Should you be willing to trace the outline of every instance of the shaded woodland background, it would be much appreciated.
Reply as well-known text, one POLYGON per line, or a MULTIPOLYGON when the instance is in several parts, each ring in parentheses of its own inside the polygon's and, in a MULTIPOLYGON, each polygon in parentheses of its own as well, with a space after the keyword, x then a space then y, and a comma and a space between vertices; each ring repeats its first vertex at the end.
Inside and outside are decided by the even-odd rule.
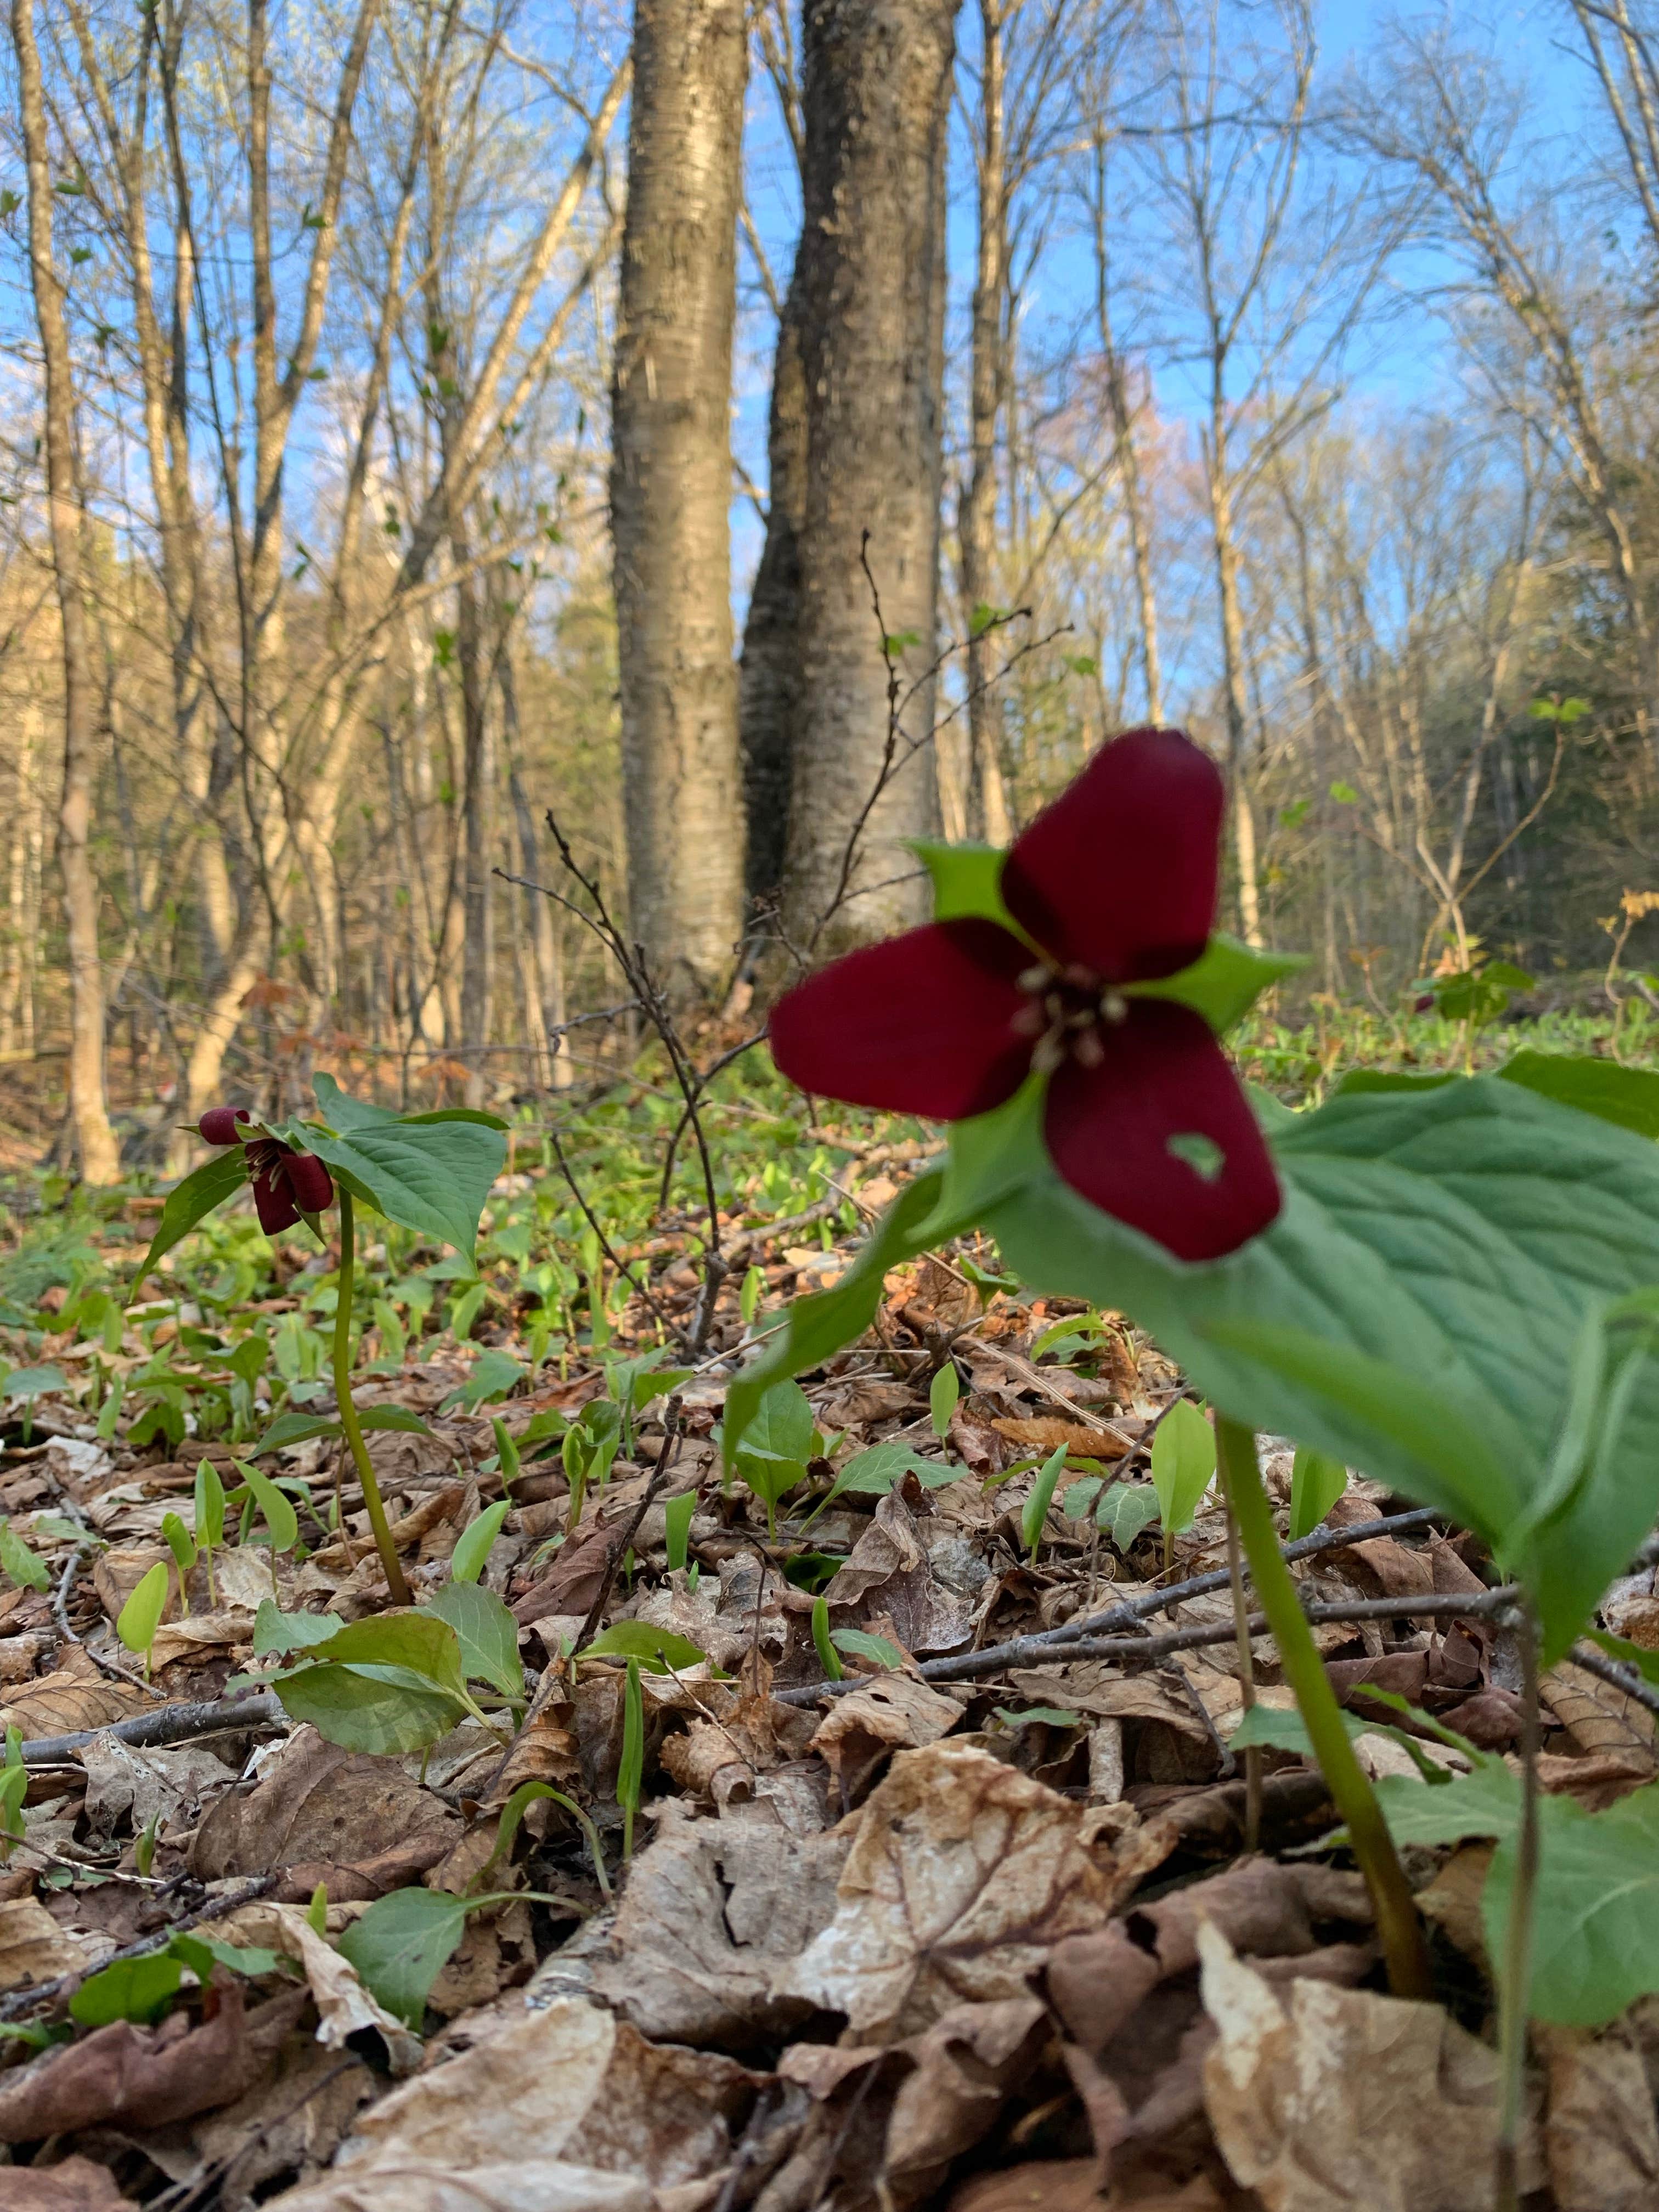
POLYGON ((280 1103, 323 1058, 356 1060, 388 1096, 490 1098, 570 1084, 629 1042, 617 977, 577 914, 514 878, 573 896, 542 817, 550 806, 677 998, 718 1019, 811 957, 922 915, 914 836, 1005 840, 1118 728, 1179 720, 1224 762, 1232 789, 1227 926, 1314 957, 1304 989, 1386 1006, 1428 969, 1502 954, 1571 993, 1607 963, 1658 967, 1659 655, 1659 8, 1641 0, 1548 0, 1486 25, 1472 9, 1328 24, 1299 0, 9 0, 0 255, 0 1111, 15 1158, 52 1153, 94 1183, 167 1158, 173 1127, 223 1094, 280 1103))

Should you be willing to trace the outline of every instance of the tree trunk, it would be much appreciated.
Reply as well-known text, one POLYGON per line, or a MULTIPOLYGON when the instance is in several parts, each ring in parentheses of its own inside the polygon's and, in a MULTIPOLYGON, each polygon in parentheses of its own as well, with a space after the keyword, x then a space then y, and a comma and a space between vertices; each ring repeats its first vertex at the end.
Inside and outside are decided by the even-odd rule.
POLYGON ((1259 860, 1255 816, 1244 770, 1247 714, 1243 622, 1239 592, 1238 556, 1224 444, 1224 416, 1218 406, 1212 413, 1209 458, 1209 487, 1223 647, 1224 704, 1227 737, 1226 766, 1232 819, 1241 933, 1248 945, 1259 949, 1264 945, 1260 911, 1259 860))
POLYGON ((1124 359, 1115 343, 1111 310, 1106 179, 1106 138, 1098 126, 1093 141, 1093 219, 1096 271, 1096 308, 1113 431, 1115 465, 1127 523, 1140 626, 1142 672, 1147 721, 1155 726, 1164 720, 1156 587, 1152 570, 1150 522, 1135 435, 1135 410, 1131 405, 1124 359))
POLYGON ((739 714, 747 820, 747 889, 752 901, 771 902, 781 889, 784 871, 793 760, 800 704, 800 532, 805 520, 807 414, 801 352, 801 286, 799 264, 779 319, 769 422, 769 496, 765 538, 747 611, 741 665, 739 714))
POLYGON ((0 969, 0 1057, 21 1049, 32 1050, 35 1041, 33 1013, 33 961, 39 906, 38 866, 40 805, 36 785, 43 722, 33 685, 20 702, 9 702, 15 719, 6 893, 3 969, 0 969))
POLYGON ((83 1181, 95 1187, 119 1179, 119 1149, 107 1115, 105 1091, 104 996, 98 942, 99 887, 89 854, 97 699, 82 595, 82 514, 76 481, 72 422, 74 399, 63 291, 52 260, 52 202, 40 66, 35 41, 33 0, 12 0, 12 26, 19 66, 20 112, 26 158, 33 289, 45 365, 46 476, 54 577, 60 614, 64 675, 64 760, 58 836, 70 969, 71 1034, 69 1065, 70 1109, 83 1181))
POLYGON ((978 174, 978 238, 975 282, 971 307, 970 465, 958 515, 962 590, 968 624, 967 670, 969 744, 966 833, 1001 847, 1010 841, 1011 827, 1003 771, 1004 723, 1001 697, 994 683, 996 658, 994 639, 980 627, 994 604, 997 471, 996 433, 1007 381, 1004 319, 1008 257, 1008 198, 1005 131, 1005 0, 980 0, 982 32, 981 137, 975 153, 978 174))
POLYGON ((938 835, 939 800, 932 751, 937 617, 945 271, 945 159, 957 0, 807 0, 805 27, 805 148, 801 278, 809 463, 801 553, 801 714, 792 796, 786 913, 793 940, 823 951, 878 937, 921 919, 927 903, 907 840, 938 835), (900 699, 890 714, 882 631, 890 641, 900 699), (878 625, 860 555, 866 542, 881 603, 878 625))
POLYGON ((623 252, 614 383, 611 489, 632 929, 655 973, 677 996, 714 996, 731 965, 742 927, 744 860, 730 574, 731 374, 747 41, 744 0, 635 0, 627 222, 623 252))

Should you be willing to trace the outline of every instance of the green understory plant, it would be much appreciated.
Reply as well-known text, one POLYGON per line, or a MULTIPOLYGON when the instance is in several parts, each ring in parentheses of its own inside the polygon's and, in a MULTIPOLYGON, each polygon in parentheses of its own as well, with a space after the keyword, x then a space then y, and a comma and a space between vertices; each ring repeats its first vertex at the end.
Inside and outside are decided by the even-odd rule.
POLYGON ((393 1543, 352 1389, 354 1294, 356 1277, 356 1209, 361 1203, 391 1223, 449 1245, 473 1273, 479 1217, 506 1158, 505 1125, 497 1116, 465 1108, 404 1115, 343 1093, 332 1077, 323 1073, 314 1085, 321 1119, 258 1121, 245 1110, 218 1107, 204 1115, 199 1133, 216 1152, 169 1193, 155 1237, 131 1287, 131 1297, 172 1248, 199 1223, 251 1184, 262 1227, 273 1237, 303 1219, 323 1243, 322 1213, 337 1201, 339 1221, 331 1364, 336 1414, 361 1484, 373 1536, 394 1604, 408 1606, 410 1592, 393 1543))
MULTIPOLYGON (((728 1392, 723 1443, 728 1465, 740 1463, 751 1421, 780 1381, 818 1365, 870 1327, 889 1271, 974 1229, 993 1238, 1003 1267, 1031 1290, 1126 1315, 1152 1337, 1212 1408, 1249 1575, 1374 1900, 1392 1985, 1404 1996, 1427 1993, 1428 1957, 1380 1797, 1358 1765, 1287 1570, 1260 1475, 1255 1437, 1265 1432, 1389 1484, 1470 1528, 1522 1589, 1545 1667, 1566 1653, 1659 1513, 1659 1075, 1588 1057, 1523 1052, 1481 1076, 1356 1073, 1303 1113, 1239 1089, 1218 1042, 1288 964, 1213 934, 1220 782, 1198 750, 1167 732, 1117 739, 1005 855, 980 848, 925 848, 935 889, 936 923, 830 966, 785 1000, 773 1016, 774 1057, 814 1096, 927 1114, 950 1123, 948 1155, 902 1191, 840 1281, 791 1308, 782 1328, 728 1392)), ((1496 1950, 1509 2078, 1519 2064, 1522 1957, 1496 1950)), ((1644 1960, 1644 1987, 1659 1989, 1659 1954, 1644 1960)), ((1305 1461, 1300 1513, 1313 1510, 1305 1461)))

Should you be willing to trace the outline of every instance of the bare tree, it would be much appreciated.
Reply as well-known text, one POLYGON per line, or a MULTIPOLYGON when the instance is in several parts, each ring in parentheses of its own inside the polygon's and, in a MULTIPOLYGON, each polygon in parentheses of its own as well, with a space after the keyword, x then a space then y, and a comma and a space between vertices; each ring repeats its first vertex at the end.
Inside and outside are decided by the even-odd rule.
POLYGON ((75 452, 75 397, 63 289, 55 263, 52 233, 53 198, 41 71, 32 0, 12 0, 12 29, 19 70, 19 112, 25 150, 32 283, 43 357, 46 410, 45 441, 51 544, 60 619, 64 672, 64 749, 58 849, 68 929, 71 997, 70 1108, 82 1177, 90 1185, 108 1185, 120 1178, 119 1149, 108 1116, 105 1085, 104 992, 99 941, 100 889, 88 852, 97 725, 97 696, 83 594, 82 513, 75 452))
POLYGON ((611 496, 632 927, 652 968, 678 994, 710 994, 731 968, 743 923, 744 854, 730 577, 730 396, 747 33, 744 0, 635 0, 629 189, 613 388, 611 496))
POLYGON ((811 936, 833 906, 824 944, 863 940, 919 917, 922 904, 905 841, 936 832, 939 801, 931 756, 939 561, 945 271, 945 165, 957 0, 808 0, 805 17, 804 213, 799 266, 807 430, 806 487, 800 543, 800 701, 792 780, 785 917, 798 942, 811 936), (912 694, 896 758, 889 763, 888 677, 861 554, 866 541, 886 634, 912 694))

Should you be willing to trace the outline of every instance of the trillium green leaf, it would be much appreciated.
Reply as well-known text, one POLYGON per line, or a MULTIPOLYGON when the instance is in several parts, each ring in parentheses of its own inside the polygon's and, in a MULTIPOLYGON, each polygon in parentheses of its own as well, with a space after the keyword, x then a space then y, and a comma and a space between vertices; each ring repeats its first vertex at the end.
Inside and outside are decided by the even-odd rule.
MULTIPOLYGON (((1220 1261, 1189 1267, 1090 1206, 1051 1174, 1031 1178, 983 1218, 1008 1262, 1031 1285, 1129 1312, 1229 1417, 1295 1440, 1455 1514, 1497 1548, 1543 1490, 1569 1404, 1568 1354, 1588 1322, 1659 1273, 1659 1150, 1638 1135, 1493 1077, 1419 1091, 1349 1093, 1272 1133, 1285 1206, 1270 1229, 1220 1261)), ((1562 1651, 1659 1513, 1659 1360, 1644 1361, 1618 1434, 1595 1457, 1594 1472, 1516 1564, 1540 1604, 1549 1656, 1562 1651)))
POLYGON ((512 1504, 511 1498, 505 1498, 483 1511, 464 1529, 451 1559, 451 1575, 454 1583, 477 1583, 512 1504))
POLYGON ((1338 1461, 1302 1447, 1294 1453, 1289 1536, 1294 1541, 1309 1534, 1320 1525, 1348 1489, 1348 1470, 1338 1461))
POLYGON ((635 1620, 615 1623, 600 1632, 580 1653, 580 1658, 629 1658, 656 1672, 696 1667, 706 1662, 707 1654, 684 1637, 635 1620))
POLYGON ((1002 900, 1000 882, 1006 852, 984 843, 966 842, 955 844, 918 840, 910 848, 927 867, 933 880, 935 921, 978 917, 993 920, 1024 940, 1024 934, 1002 900))
MULTIPOLYGON (((384 1117, 361 1102, 348 1102, 354 1110, 345 1132, 333 1135, 308 1123, 295 1124, 295 1133, 351 1190, 388 1219, 449 1244, 469 1261, 472 1256, 480 1215, 505 1162, 506 1141, 500 1126, 483 1120, 384 1117)), ((331 1085, 325 1111, 343 1112, 343 1094, 331 1085)), ((322 1085, 329 1079, 319 1079, 319 1103, 323 1103, 322 1085)))
POLYGON ((469 1900, 441 1891, 407 1887, 375 1900, 343 1933, 336 1946, 379 2003, 411 2028, 420 2027, 428 1994, 444 1965, 458 1948, 465 1931, 469 1900))
POLYGON ((1529 1050, 1516 1054, 1500 1072, 1504 1079, 1654 1139, 1659 1139, 1659 1072, 1626 1066, 1593 1055, 1548 1054, 1529 1050))

